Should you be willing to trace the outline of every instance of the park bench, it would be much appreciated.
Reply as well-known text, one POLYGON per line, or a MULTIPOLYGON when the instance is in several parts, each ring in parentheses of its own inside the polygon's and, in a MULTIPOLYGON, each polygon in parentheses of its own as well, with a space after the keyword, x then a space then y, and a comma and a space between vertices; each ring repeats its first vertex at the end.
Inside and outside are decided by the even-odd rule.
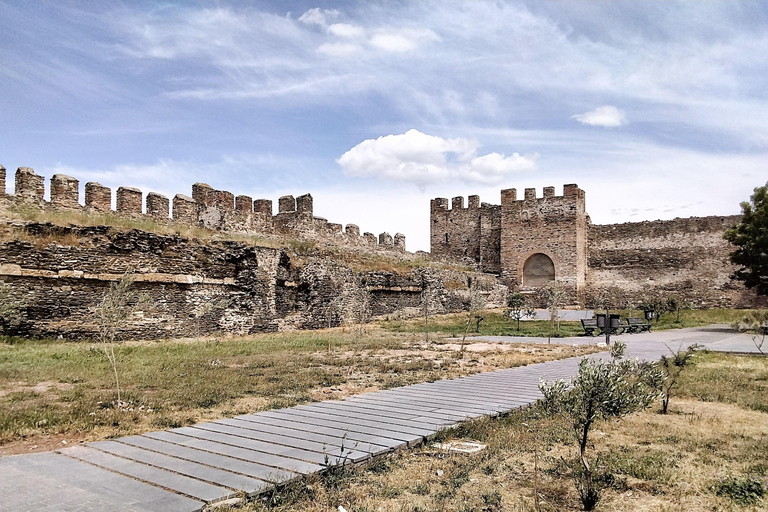
POLYGON ((589 319, 581 319, 582 326, 584 330, 586 335, 594 336, 600 332, 600 328, 598 327, 596 318, 589 319))
POLYGON ((650 323, 645 322, 643 319, 635 317, 627 317, 628 331, 630 333, 641 332, 645 331, 650 332, 651 328, 650 323))

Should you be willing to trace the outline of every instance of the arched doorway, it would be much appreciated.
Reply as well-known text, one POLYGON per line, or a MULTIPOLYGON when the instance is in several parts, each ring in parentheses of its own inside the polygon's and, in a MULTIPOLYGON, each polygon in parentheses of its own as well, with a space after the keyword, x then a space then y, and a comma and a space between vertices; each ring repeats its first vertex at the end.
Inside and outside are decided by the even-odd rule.
POLYGON ((553 261, 547 255, 540 253, 531 255, 525 262, 523 269, 523 286, 530 287, 538 287, 555 280, 555 270, 553 261))

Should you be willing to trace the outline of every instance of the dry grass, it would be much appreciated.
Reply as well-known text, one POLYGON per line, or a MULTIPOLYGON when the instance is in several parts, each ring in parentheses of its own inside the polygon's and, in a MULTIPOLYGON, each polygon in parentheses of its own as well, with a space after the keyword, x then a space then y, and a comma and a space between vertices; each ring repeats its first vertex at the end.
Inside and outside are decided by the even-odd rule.
MULTIPOLYGON (((331 512, 341 505, 350 512, 377 511, 387 512, 448 511, 581 511, 579 498, 562 462, 575 456, 568 428, 560 421, 546 416, 536 407, 496 420, 482 419, 466 423, 438 437, 477 440, 489 446, 473 456, 450 453, 433 448, 431 443, 416 450, 398 453, 374 463, 371 467, 305 480, 245 505, 237 510, 331 512), (539 471, 534 472, 534 458, 539 471)), ((765 511, 768 498, 744 507, 728 496, 715 493, 719 484, 731 477, 765 481, 768 477, 768 413, 747 409, 734 403, 708 402, 689 398, 672 400, 672 414, 661 415, 656 407, 618 422, 602 423, 593 431, 591 453, 600 455, 597 466, 610 483, 596 511, 765 511)), ((685 395, 695 394, 695 386, 714 371, 728 372, 734 356, 703 354, 680 390, 685 395)), ((743 391, 754 392, 760 388, 759 372, 768 371, 768 358, 738 357, 741 366, 758 370, 751 381, 738 381, 743 391)), ((737 381, 722 380, 716 385, 725 397, 737 381)), ((768 404, 768 394, 762 394, 762 404, 768 404)))
POLYGON ((510 351, 487 345, 459 359, 457 350, 437 344, 423 345, 420 335, 387 332, 370 325, 364 332, 348 332, 341 328, 319 331, 267 334, 242 338, 122 343, 116 350, 124 400, 131 404, 127 409, 117 410, 109 365, 98 344, 12 340, 0 344, 0 455, 52 448, 50 442, 92 440, 174 427, 209 419, 223 417, 405 385, 584 354, 595 349, 553 345, 515 345, 510 351))

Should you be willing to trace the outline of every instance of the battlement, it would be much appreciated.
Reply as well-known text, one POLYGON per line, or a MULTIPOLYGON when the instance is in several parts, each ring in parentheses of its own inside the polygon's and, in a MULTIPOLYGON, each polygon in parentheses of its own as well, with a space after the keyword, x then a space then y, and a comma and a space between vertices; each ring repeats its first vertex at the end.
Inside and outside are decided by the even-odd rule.
POLYGON ((206 183, 196 183, 192 185, 191 197, 177 193, 172 201, 155 191, 144 195, 140 188, 120 187, 115 192, 115 210, 112 209, 112 190, 96 182, 87 182, 84 187, 84 204, 80 205, 79 180, 62 174, 53 175, 50 180, 50 201, 45 200, 45 178, 27 167, 18 167, 15 176, 14 195, 5 195, 6 169, 0 164, 0 205, 24 204, 42 208, 77 210, 93 213, 110 213, 130 217, 147 217, 161 223, 178 223, 190 225, 201 225, 212 230, 250 234, 276 234, 358 247, 365 247, 393 251, 405 251, 405 236, 398 232, 394 238, 386 233, 376 236, 370 233, 361 234, 358 226, 350 224, 342 231, 342 225, 314 216, 312 195, 306 194, 296 197, 289 195, 278 198, 278 213, 273 216, 273 201, 269 199, 254 199, 247 195, 235 195, 228 191, 215 189, 206 183))
POLYGON ((536 188, 525 188, 523 198, 518 200, 517 196, 517 189, 513 188, 501 190, 501 195, 502 205, 513 202, 527 203, 534 202, 543 202, 555 200, 564 201, 583 201, 585 198, 585 193, 575 184, 567 184, 563 186, 563 195, 559 196, 555 195, 555 187, 551 186, 543 187, 543 196, 537 197, 536 188))

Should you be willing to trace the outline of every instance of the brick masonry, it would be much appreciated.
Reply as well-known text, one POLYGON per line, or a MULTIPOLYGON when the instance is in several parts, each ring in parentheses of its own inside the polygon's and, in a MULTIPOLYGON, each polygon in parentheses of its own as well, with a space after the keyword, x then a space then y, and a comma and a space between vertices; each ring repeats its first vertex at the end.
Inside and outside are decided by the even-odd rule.
POLYGON ((471 196, 465 209, 462 196, 451 199, 437 198, 432 200, 430 210, 430 237, 432 254, 437 257, 474 264, 484 271, 499 274, 503 283, 514 289, 531 292, 547 280, 547 265, 554 269, 553 276, 573 292, 572 301, 584 304, 601 289, 618 286, 623 289, 631 300, 638 300, 651 293, 674 295, 699 307, 749 307, 768 305, 765 298, 758 297, 730 278, 734 268, 727 258, 732 248, 723 238, 724 231, 739 220, 740 216, 693 218, 610 225, 592 225, 586 212, 585 192, 576 185, 565 185, 563 195, 557 197, 554 187, 545 187, 540 198, 534 189, 525 189, 522 200, 515 189, 501 190, 501 207, 479 202, 478 196, 471 196))
MULTIPOLYGON (((126 231, 103 226, 67 227, 36 223, 8 222, 0 225, 5 241, 0 243, 0 281, 11 284, 11 292, 25 314, 26 320, 12 333, 37 337, 92 338, 96 335, 94 310, 107 288, 126 273, 132 273, 137 288, 149 297, 147 310, 131 318, 125 338, 160 338, 209 334, 219 331, 241 334, 300 328, 318 328, 354 321, 360 313, 378 315, 420 315, 424 287, 429 289, 430 309, 435 312, 460 311, 468 306, 469 291, 454 283, 466 283, 466 273, 431 269, 419 269, 403 274, 381 271, 358 273, 328 257, 310 257, 298 265, 286 251, 230 241, 201 241, 134 230, 126 231), (215 299, 224 299, 221 310, 211 311, 205 308, 215 299)), ((476 275, 498 302, 505 292, 492 276, 476 275)))

